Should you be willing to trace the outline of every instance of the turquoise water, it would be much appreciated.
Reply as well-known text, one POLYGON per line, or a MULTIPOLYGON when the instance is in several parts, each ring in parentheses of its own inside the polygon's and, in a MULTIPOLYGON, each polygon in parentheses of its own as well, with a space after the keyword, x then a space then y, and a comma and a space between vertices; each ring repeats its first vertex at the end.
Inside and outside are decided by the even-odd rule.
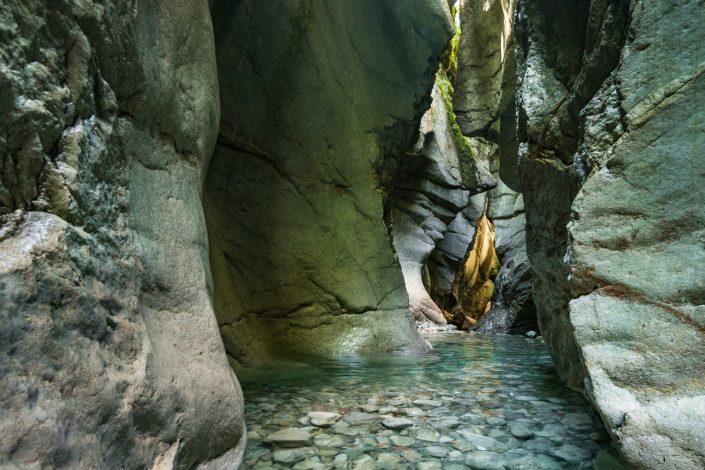
POLYGON ((592 468, 598 450, 610 448, 609 439, 599 419, 581 395, 566 388, 559 380, 545 346, 539 341, 521 337, 466 335, 457 332, 432 339, 435 349, 432 353, 420 356, 384 355, 339 359, 301 358, 237 372, 245 395, 249 442, 243 468, 271 468, 321 469, 332 468, 371 469, 531 469, 592 468), (307 413, 326 410, 324 422, 311 423, 307 413), (272 434, 285 429, 299 437, 293 440, 272 434))

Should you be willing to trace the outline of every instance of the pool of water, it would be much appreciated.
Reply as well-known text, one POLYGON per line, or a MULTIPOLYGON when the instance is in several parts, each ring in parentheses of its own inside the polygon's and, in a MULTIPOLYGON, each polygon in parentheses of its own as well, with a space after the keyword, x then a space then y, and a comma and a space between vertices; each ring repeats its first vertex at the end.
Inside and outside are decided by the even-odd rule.
POLYGON ((559 380, 545 346, 538 340, 506 336, 496 337, 455 333, 432 339, 435 350, 423 356, 382 355, 332 359, 298 358, 238 371, 245 396, 245 409, 249 440, 242 468, 349 469, 571 469, 590 469, 599 450, 610 448, 609 439, 599 419, 581 395, 566 388, 559 380))

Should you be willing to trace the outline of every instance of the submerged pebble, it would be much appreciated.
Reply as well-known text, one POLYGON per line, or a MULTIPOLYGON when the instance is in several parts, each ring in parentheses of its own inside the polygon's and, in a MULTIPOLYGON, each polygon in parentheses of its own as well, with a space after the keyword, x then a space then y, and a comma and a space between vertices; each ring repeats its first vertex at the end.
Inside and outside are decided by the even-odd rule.
POLYGON ((516 337, 487 337, 479 335, 449 334, 435 338, 433 353, 422 356, 387 355, 339 359, 301 358, 305 372, 292 377, 286 367, 239 371, 246 399, 246 413, 249 440, 242 468, 273 469, 451 469, 590 469, 600 449, 609 449, 610 443, 598 417, 580 395, 569 390, 558 380, 545 346, 516 337))

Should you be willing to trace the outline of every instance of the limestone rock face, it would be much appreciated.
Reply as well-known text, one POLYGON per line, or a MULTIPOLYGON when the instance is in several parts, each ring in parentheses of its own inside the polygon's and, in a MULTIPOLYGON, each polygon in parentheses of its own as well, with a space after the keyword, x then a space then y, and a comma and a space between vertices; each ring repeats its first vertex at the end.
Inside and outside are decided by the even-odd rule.
POLYGON ((573 296, 567 281, 569 269, 564 260, 568 249, 567 225, 570 217, 571 205, 581 185, 581 177, 573 160, 580 141, 580 111, 587 105, 616 66, 625 35, 628 12, 624 6, 581 3, 575 5, 553 1, 519 2, 515 32, 519 46, 517 54, 518 72, 517 98, 519 125, 521 185, 526 209, 526 227, 527 249, 533 271, 534 297, 538 310, 540 327, 562 377, 573 387, 581 388, 584 373, 566 306, 573 296), (582 50, 587 47, 584 59, 582 50))
MULTIPOLYGON (((525 215, 522 195, 511 190, 500 180, 498 187, 488 193, 488 214, 494 225, 495 251, 502 265, 494 281, 495 286, 490 310, 482 316, 473 330, 481 333, 522 334, 532 330, 538 330, 535 306, 533 300, 531 266, 526 252, 525 229, 525 215)), ((500 161, 495 160, 496 165, 500 161)))
MULTIPOLYGON (((515 39, 512 29, 516 2, 505 0, 480 1, 466 0, 460 2, 461 36, 455 90, 454 105, 458 121, 464 133, 472 136, 469 141, 477 154, 487 163, 493 175, 499 182, 496 187, 482 196, 482 202, 473 205, 481 211, 472 210, 474 218, 468 228, 469 237, 473 236, 475 223, 487 203, 487 214, 494 227, 495 251, 501 262, 501 268, 495 280, 491 309, 482 315, 475 329, 485 333, 521 333, 529 329, 537 329, 533 305, 531 276, 524 234, 525 221, 522 195, 518 193, 516 120, 515 103, 516 86, 515 39)), ((471 315, 477 320, 477 312, 471 315)))
POLYGON ((495 126, 493 130, 497 136, 502 86, 502 73, 510 48, 511 27, 516 0, 460 0, 460 11, 461 34, 459 47, 458 68, 458 79, 455 86, 454 107, 460 127, 464 134, 471 137, 484 136, 495 126))
POLYGON ((402 273, 390 236, 391 211, 388 194, 400 154, 411 146, 421 117, 428 107, 438 60, 453 33, 447 2, 440 0, 417 1, 412 8, 395 0, 347 2, 309 1, 273 2, 214 1, 213 7, 222 108, 220 135, 207 179, 206 210, 209 221, 216 308, 227 349, 235 361, 247 361, 280 350, 343 351, 424 347, 413 327, 402 273))
POLYGON ((503 182, 514 191, 519 192, 520 188, 517 168, 518 146, 516 135, 517 125, 515 99, 516 82, 515 39, 513 28, 516 0, 459 0, 461 31, 458 60, 458 70, 455 85, 454 107, 461 130, 465 135, 478 139, 475 144, 482 148, 487 142, 497 144, 500 157, 503 163, 498 173, 503 182))
POLYGON ((1 3, 0 88, 0 205, 0 401, 0 467, 16 468, 148 468, 237 467, 245 447, 241 392, 224 353, 210 299, 206 232, 200 196, 202 181, 215 140, 219 113, 214 44, 207 1, 139 2, 51 2, 29 1, 1 3))
POLYGON ((562 1, 519 1, 519 90, 522 186, 527 210, 529 256, 534 270, 535 294, 541 328, 562 374, 574 387, 583 386, 615 438, 627 463, 635 468, 697 469, 705 467, 705 340, 705 269, 705 223, 702 149, 704 144, 705 58, 699 45, 705 38, 703 30, 694 26, 704 21, 702 4, 687 1, 583 2, 567 11, 562 1))
MULTIPOLYGON (((430 256, 443 241, 448 230, 448 226, 468 204, 470 197, 497 184, 483 162, 476 158, 469 159, 457 149, 448 111, 439 88, 436 84, 433 89, 431 106, 421 121, 419 142, 401 159, 393 193, 392 226, 393 241, 403 273, 411 311, 417 321, 429 321, 445 325, 446 319, 429 294, 429 288, 437 287, 436 282, 438 266, 432 266, 430 256), (433 272, 433 278, 429 278, 429 272, 433 272)), ((467 250, 468 242, 461 249, 461 253, 467 250)), ((456 267, 446 277, 451 277, 456 267)))

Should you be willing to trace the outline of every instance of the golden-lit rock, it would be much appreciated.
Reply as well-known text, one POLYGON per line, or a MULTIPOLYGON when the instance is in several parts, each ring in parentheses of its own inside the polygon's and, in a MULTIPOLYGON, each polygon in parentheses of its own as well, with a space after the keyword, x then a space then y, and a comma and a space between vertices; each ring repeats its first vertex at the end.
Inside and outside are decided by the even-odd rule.
POLYGON ((474 237, 460 270, 456 274, 452 289, 463 317, 460 325, 457 309, 453 313, 451 321, 461 327, 466 328, 474 325, 483 314, 489 310, 494 288, 494 279, 500 269, 500 263, 495 250, 494 241, 494 227, 488 218, 485 210, 478 221, 474 237))

